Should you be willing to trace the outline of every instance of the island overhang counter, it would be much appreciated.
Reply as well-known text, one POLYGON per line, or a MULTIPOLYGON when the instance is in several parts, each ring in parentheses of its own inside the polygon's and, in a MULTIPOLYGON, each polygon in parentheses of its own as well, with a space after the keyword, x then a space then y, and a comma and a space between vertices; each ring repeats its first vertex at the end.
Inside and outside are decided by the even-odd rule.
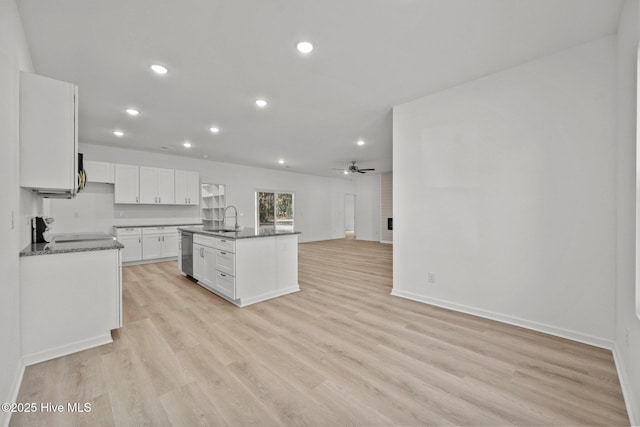
POLYGON ((183 253, 192 252, 192 269, 185 269, 182 263, 190 257, 180 256, 181 263, 180 268, 183 274, 193 277, 197 283, 215 294, 240 307, 245 306, 301 290, 298 283, 298 236, 301 232, 285 230, 270 230, 246 228, 235 231, 221 231, 207 230, 202 227, 179 227, 180 235, 189 234, 193 234, 192 245, 189 249, 184 245, 180 248, 183 253), (190 270, 192 274, 184 274, 185 270, 190 270))

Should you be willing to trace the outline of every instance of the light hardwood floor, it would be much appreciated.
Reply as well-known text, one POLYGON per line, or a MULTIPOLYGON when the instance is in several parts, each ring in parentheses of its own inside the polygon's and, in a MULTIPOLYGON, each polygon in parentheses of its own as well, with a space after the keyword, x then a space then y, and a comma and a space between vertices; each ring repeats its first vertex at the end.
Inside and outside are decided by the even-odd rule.
POLYGON ((390 245, 344 239, 302 244, 299 248, 299 283, 303 291, 240 309, 219 298, 178 274, 176 261, 124 268, 125 326, 114 333, 114 343, 28 367, 19 394, 20 402, 91 402, 92 412, 81 414, 15 414, 11 426, 117 425, 122 426, 275 425, 629 425, 611 352, 547 335, 390 296, 392 277, 390 245))

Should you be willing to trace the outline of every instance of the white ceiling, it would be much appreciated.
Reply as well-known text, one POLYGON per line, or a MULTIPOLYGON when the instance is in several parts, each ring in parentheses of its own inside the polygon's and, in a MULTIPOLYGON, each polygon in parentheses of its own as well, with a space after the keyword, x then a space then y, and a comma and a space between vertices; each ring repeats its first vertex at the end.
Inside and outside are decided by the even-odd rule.
POLYGON ((161 147, 173 148, 172 153, 235 163, 341 177, 339 170, 355 159, 361 168, 374 167, 379 171, 392 170, 392 106, 616 32, 622 0, 161 0, 18 0, 36 73, 78 84, 80 95, 80 141, 164 152, 161 147), (294 46, 300 39, 314 42, 315 50, 308 56, 299 55, 294 46), (155 76, 147 66, 158 62, 170 68, 167 76, 155 76), (253 103, 258 96, 266 98, 271 104, 261 111, 253 103), (129 117, 123 110, 132 106, 141 109, 138 117, 129 117), (216 136, 207 129, 214 124, 222 130, 216 136), (111 133, 118 128, 126 133, 121 139, 111 133), (181 146, 186 139, 194 145, 189 151, 181 146), (360 137, 367 142, 362 148, 355 145, 360 137))

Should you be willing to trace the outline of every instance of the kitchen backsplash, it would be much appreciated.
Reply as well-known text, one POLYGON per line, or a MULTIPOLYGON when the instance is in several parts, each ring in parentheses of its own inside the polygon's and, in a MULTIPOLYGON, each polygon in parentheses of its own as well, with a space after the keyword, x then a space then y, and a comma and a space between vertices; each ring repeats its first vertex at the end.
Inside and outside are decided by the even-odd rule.
POLYGON ((114 205, 113 185, 89 183, 85 189, 74 198, 69 200, 50 199, 50 215, 56 220, 51 226, 51 233, 85 232, 96 231, 111 233, 113 225, 142 225, 190 223, 200 223, 200 213, 199 206, 147 205, 114 205))

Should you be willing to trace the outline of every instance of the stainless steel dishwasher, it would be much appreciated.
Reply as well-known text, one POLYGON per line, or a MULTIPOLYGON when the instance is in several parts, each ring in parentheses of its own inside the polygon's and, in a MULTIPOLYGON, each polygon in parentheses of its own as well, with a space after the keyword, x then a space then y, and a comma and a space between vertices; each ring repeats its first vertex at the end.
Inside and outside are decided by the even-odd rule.
POLYGON ((191 232, 181 230, 181 260, 182 272, 188 276, 193 277, 193 233, 191 232))

